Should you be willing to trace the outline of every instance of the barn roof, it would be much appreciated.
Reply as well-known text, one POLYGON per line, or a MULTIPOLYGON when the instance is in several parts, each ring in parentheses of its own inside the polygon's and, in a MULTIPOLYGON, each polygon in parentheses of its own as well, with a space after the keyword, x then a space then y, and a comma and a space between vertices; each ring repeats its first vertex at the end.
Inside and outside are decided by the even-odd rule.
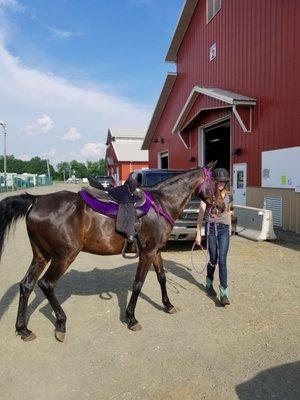
POLYGON ((141 150, 142 140, 120 140, 112 142, 111 143, 114 149, 118 161, 133 162, 147 162, 148 160, 148 151, 146 150, 141 150))
POLYGON ((177 62, 177 55, 178 51, 186 32, 195 9, 197 5, 199 0, 186 0, 184 4, 174 33, 166 56, 165 61, 172 62, 177 62))

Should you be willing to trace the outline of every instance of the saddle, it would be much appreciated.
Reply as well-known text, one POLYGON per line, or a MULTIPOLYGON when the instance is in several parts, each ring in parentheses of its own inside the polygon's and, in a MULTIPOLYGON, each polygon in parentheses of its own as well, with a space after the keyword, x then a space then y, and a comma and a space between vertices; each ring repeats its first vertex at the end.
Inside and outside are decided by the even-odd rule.
POLYGON ((104 188, 99 182, 92 178, 89 178, 89 182, 91 186, 87 188, 83 188, 82 190, 102 202, 108 203, 107 206, 111 203, 115 203, 117 206, 116 227, 116 231, 124 235, 125 239, 124 245, 122 251, 122 256, 125 258, 134 258, 139 257, 140 253, 141 243, 136 230, 135 225, 138 218, 145 214, 141 209, 141 205, 146 201, 143 191, 138 188, 137 183, 132 177, 129 177, 123 185, 112 188, 104 188), (129 256, 127 252, 132 244, 135 244, 136 254, 133 256, 129 256))

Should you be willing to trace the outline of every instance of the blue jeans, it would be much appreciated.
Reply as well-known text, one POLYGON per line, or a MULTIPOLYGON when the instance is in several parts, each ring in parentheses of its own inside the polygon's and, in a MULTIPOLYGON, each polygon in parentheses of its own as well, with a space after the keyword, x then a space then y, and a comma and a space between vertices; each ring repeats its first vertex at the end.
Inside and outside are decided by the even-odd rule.
POLYGON ((210 257, 210 261, 207 266, 207 276, 212 282, 214 277, 215 267, 218 262, 219 267, 219 276, 220 284, 225 290, 227 287, 227 256, 229 245, 229 226, 225 224, 221 223, 209 223, 209 231, 207 233, 208 223, 206 227, 207 237, 207 244, 209 252, 210 257))

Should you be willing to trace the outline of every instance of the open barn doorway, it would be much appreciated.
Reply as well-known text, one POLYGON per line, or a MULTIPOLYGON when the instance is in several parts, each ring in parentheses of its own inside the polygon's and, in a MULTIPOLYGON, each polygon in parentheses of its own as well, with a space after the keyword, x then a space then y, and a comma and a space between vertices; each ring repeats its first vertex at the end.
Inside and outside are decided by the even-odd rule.
POLYGON ((202 156, 203 164, 206 165, 210 162, 217 160, 217 168, 221 167, 226 168, 230 173, 230 121, 228 120, 223 123, 211 126, 207 128, 203 129, 202 140, 202 156))

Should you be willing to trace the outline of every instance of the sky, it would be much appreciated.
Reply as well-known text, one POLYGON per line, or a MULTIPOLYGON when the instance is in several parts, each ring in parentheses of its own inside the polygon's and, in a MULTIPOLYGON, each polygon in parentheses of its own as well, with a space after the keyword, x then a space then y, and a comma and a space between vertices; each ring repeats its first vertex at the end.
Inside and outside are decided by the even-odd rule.
MULTIPOLYGON (((175 65, 164 61, 172 37, 183 5, 184 0, 0 0, 0 120, 7 124, 7 153, 24 160, 37 156, 49 159, 51 164, 75 159, 82 162, 104 158, 108 127, 114 132, 127 131, 145 134, 167 73, 175 70, 175 65)), ((0 154, 3 154, 3 136, 1 131, 0 138, 0 154)))

